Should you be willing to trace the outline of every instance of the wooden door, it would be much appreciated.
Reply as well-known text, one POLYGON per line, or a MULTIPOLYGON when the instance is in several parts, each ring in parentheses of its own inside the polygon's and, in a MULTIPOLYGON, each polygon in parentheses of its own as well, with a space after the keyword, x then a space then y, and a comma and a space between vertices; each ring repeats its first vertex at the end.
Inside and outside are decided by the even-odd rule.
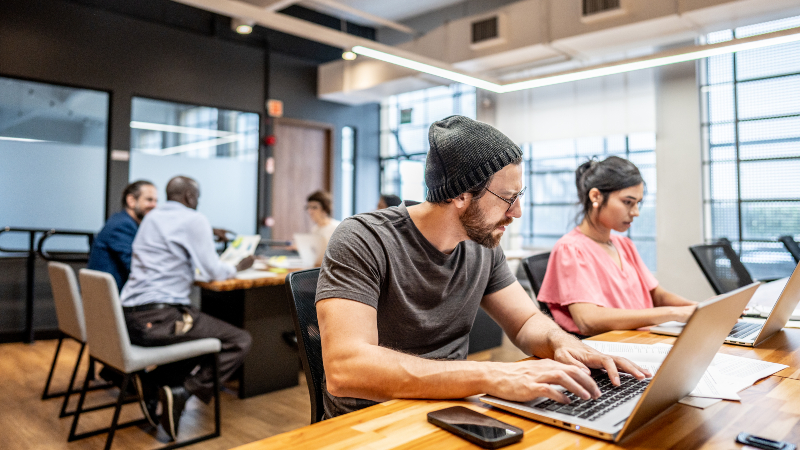
POLYGON ((331 191, 332 126, 325 124, 292 119, 275 119, 274 133, 276 140, 274 148, 275 171, 273 176, 272 203, 272 213, 275 223, 272 229, 272 240, 291 240, 294 233, 304 233, 309 231, 312 224, 305 211, 306 199, 313 192, 320 189, 331 191))

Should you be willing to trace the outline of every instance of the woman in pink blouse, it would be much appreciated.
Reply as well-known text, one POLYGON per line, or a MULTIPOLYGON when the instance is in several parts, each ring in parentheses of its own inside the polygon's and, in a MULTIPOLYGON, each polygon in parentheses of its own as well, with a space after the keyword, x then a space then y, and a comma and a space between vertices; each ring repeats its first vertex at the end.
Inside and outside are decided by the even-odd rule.
POLYGON ((592 159, 581 165, 576 172, 576 184, 582 210, 581 224, 557 241, 551 253, 542 287, 536 300, 548 303, 555 320, 564 330, 585 335, 593 335, 612 330, 637 328, 672 321, 686 322, 696 307, 695 303, 663 289, 644 264, 630 238, 610 234, 612 230, 625 233, 639 214, 638 206, 644 196, 644 183, 638 168, 628 160, 612 156, 601 162, 592 159))

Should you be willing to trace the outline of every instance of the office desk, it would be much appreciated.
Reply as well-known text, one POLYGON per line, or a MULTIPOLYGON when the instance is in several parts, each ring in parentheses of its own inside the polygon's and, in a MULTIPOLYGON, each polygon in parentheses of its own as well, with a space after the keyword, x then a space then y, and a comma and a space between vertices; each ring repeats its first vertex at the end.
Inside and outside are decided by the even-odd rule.
MULTIPOLYGON (((521 428, 526 432, 522 442, 506 448, 511 449, 582 449, 601 450, 621 448, 630 449, 735 449, 743 447, 734 442, 736 434, 743 431, 774 439, 800 443, 800 380, 773 376, 764 379, 740 393, 741 402, 723 401, 703 410, 680 404, 675 405, 618 444, 611 443, 535 422, 482 404, 476 397, 455 401, 409 400, 393 400, 359 411, 239 447, 238 450, 262 450, 291 448, 314 449, 338 449, 359 448, 382 449, 420 449, 424 448, 471 449, 477 447, 427 422, 427 412, 457 405, 463 405, 521 428)), ((675 338, 653 335, 646 332, 608 332, 594 339, 600 340, 645 343, 670 342, 675 338)))
MULTIPOLYGON (((789 367, 778 372, 774 376, 800 380, 800 329, 790 328, 785 328, 755 348, 724 344, 720 350, 721 353, 788 365, 789 367)), ((667 336, 653 334, 646 331, 612 331, 589 339, 610 341, 642 343, 646 344, 665 343, 672 344, 676 338, 667 336)))
POLYGON ((245 398, 297 385, 300 368, 297 349, 286 340, 294 334, 294 327, 285 288, 285 274, 276 277, 240 280, 234 279, 204 283, 195 283, 201 287, 201 311, 246 330, 250 333, 253 339, 252 348, 246 357, 241 369, 239 391, 239 398, 245 398))

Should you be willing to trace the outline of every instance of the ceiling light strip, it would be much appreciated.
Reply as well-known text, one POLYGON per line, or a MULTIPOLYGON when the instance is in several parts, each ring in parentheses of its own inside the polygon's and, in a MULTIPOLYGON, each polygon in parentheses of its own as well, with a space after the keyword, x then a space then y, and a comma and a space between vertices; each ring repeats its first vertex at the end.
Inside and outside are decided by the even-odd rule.
POLYGON ((461 83, 473 86, 495 92, 501 92, 503 86, 478 78, 434 66, 395 55, 361 46, 354 46, 351 50, 352 52, 393 64, 433 75, 461 83))
POLYGON ((800 28, 796 28, 762 35, 734 40, 708 46, 699 46, 621 62, 559 74, 504 84, 495 83, 476 77, 445 69, 362 46, 356 46, 351 49, 355 53, 447 79, 498 93, 504 93, 599 77, 700 59, 725 54, 800 41, 800 28))

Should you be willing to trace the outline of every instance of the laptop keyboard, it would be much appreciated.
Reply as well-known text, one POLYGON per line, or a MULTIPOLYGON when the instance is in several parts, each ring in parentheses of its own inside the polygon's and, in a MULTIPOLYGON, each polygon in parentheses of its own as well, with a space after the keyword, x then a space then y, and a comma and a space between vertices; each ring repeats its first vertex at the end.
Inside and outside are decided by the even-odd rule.
POLYGON ((742 338, 751 334, 762 327, 764 325, 760 323, 737 322, 729 334, 727 338, 742 338))
POLYGON ((572 401, 568 404, 563 404, 550 399, 538 404, 534 408, 561 413, 592 421, 596 420, 616 407, 642 393, 649 384, 650 379, 639 380, 628 374, 620 373, 620 386, 614 386, 604 371, 592 375, 602 394, 598 399, 583 400, 572 392, 564 391, 565 395, 572 401))

